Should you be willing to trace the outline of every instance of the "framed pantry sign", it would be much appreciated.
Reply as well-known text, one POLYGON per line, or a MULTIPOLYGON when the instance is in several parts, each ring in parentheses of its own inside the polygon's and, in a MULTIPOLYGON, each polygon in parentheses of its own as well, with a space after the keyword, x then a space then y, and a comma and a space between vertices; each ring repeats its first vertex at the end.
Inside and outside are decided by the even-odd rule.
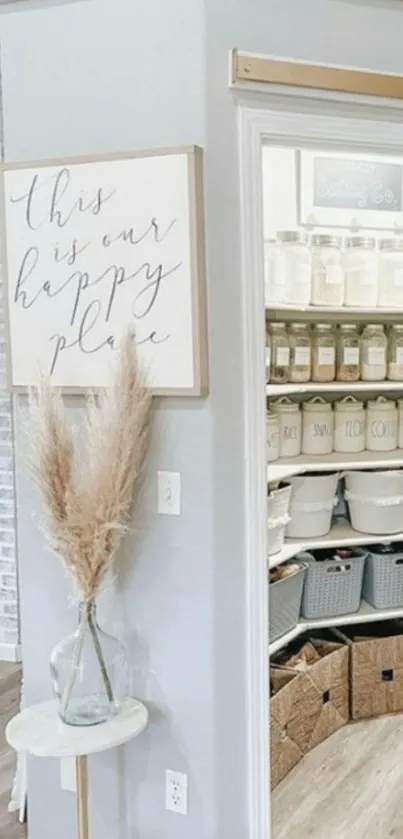
POLYGON ((403 158, 397 158, 372 154, 334 153, 300 150, 299 155, 299 193, 298 200, 300 224, 330 227, 351 227, 394 231, 403 229, 403 158))
POLYGON ((73 393, 108 385, 111 363, 127 330, 131 328, 140 358, 156 395, 203 395, 207 388, 207 360, 201 148, 192 147, 107 156, 2 166, 3 259, 9 332, 10 383, 13 389, 24 389, 35 384, 42 371, 50 375, 54 385, 73 393))

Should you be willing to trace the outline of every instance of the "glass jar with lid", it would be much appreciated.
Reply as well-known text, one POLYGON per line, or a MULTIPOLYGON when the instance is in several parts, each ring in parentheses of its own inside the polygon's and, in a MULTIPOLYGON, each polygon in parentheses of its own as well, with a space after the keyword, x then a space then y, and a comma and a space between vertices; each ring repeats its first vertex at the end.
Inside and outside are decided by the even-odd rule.
POLYGON ((396 324, 392 326, 389 334, 388 345, 388 361, 387 378, 392 381, 403 381, 403 324, 396 324))
POLYGON ((310 304, 311 294, 311 257, 308 245, 307 235, 304 231, 291 230, 287 231, 278 231, 277 236, 277 242, 275 266, 275 284, 279 289, 282 281, 285 292, 281 302, 303 306, 310 304))
POLYGON ((324 234, 314 234, 312 238, 312 301, 313 305, 338 307, 343 305, 344 293, 344 277, 341 248, 342 242, 341 237, 324 234))
POLYGON ((380 260, 379 297, 378 298, 379 306, 383 307, 398 308, 403 307, 403 240, 394 238, 388 238, 379 240, 380 260))
POLYGON ((337 366, 337 381, 346 382, 354 382, 360 380, 360 339, 356 324, 342 324, 339 328, 337 338, 336 356, 337 366))
POLYGON ((304 383, 310 381, 311 373, 311 337, 309 327, 304 323, 291 323, 289 329, 290 355, 290 360, 289 381, 297 383, 300 382, 304 383))
POLYGON ((363 331, 361 338, 361 378, 365 381, 381 381, 386 379, 387 371, 387 338, 382 324, 368 324, 363 331))
POLYGON ((290 346, 285 324, 283 323, 272 323, 270 327, 271 341, 271 365, 270 382, 278 384, 287 383, 289 379, 290 351, 290 346))
POLYGON ((312 344, 312 380, 316 382, 329 382, 334 381, 336 373, 336 342, 333 328, 331 324, 316 324, 313 329, 312 344))
POLYGON ((344 256, 345 294, 344 302, 346 306, 369 307, 376 307, 378 303, 378 256, 375 250, 375 239, 371 237, 351 236, 346 239, 345 244, 346 248, 344 256))
POLYGON ((266 365, 266 383, 270 382, 271 368, 271 352, 272 338, 270 328, 266 323, 265 351, 266 365))

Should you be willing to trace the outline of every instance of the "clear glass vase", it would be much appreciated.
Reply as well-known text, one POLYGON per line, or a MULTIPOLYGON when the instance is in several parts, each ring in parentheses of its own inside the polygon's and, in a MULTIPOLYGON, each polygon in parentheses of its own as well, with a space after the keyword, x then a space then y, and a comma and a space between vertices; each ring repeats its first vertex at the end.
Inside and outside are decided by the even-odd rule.
POLYGON ((106 721, 115 715, 124 699, 127 698, 129 685, 128 664, 124 648, 118 639, 101 630, 97 622, 95 601, 91 600, 79 604, 79 621, 77 630, 56 645, 51 655, 50 666, 54 692, 59 706, 59 715, 67 725, 84 726, 95 725, 106 721))

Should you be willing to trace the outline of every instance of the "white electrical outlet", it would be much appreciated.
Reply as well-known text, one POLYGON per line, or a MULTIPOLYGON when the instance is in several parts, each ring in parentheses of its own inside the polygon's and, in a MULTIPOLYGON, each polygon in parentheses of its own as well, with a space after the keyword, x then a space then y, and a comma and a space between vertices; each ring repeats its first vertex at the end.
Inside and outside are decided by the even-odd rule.
POLYGON ((166 770, 165 805, 167 810, 178 813, 183 815, 187 815, 188 778, 186 774, 170 770, 166 770))
POLYGON ((172 515, 179 516, 181 513, 181 476, 179 472, 157 471, 157 505, 158 513, 165 515, 172 515))

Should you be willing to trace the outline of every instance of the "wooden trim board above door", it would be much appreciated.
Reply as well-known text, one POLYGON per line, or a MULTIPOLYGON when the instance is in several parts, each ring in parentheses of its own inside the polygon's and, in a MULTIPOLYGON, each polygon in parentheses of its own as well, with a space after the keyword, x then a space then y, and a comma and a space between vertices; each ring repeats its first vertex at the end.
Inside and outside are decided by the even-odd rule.
POLYGON ((306 88, 403 100, 403 75, 396 75, 385 73, 376 73, 366 70, 355 69, 332 65, 295 61, 287 59, 245 53, 235 49, 232 52, 232 83, 247 82, 292 86, 306 88))

